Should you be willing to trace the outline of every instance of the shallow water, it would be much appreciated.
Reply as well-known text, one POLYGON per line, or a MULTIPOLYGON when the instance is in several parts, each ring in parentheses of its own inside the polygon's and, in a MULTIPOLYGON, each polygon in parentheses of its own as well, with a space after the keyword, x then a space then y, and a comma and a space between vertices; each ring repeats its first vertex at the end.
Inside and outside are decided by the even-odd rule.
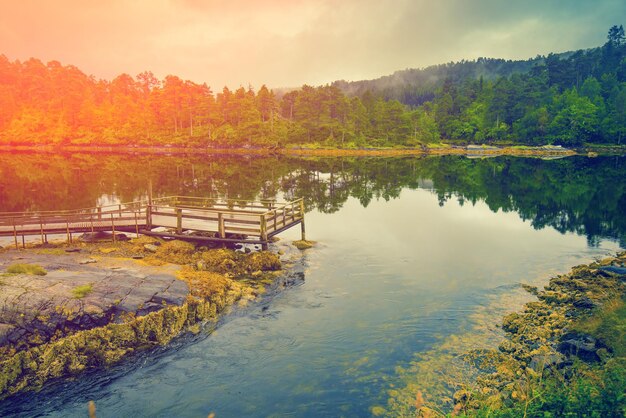
MULTIPOLYGON (((95 399, 99 417, 153 416, 201 417, 215 411, 217 417, 268 416, 369 416, 374 406, 387 404, 389 389, 404 386, 406 375, 399 370, 408 366, 418 353, 434 353, 451 336, 464 334, 474 325, 476 314, 506 295, 519 293, 519 283, 543 284, 554 274, 567 272, 570 267, 618 250, 625 237, 626 160, 617 158, 548 161, 502 158, 475 161, 462 158, 417 159, 245 160, 219 158, 209 161, 164 156, 166 163, 148 170, 157 194, 186 193, 229 196, 305 196, 309 212, 306 217, 308 237, 319 242, 295 267, 304 270, 304 281, 226 318, 216 331, 180 341, 171 347, 134 358, 111 370, 94 373, 71 382, 56 384, 39 394, 15 397, 0 403, 0 415, 67 417, 86 415, 86 401, 95 399)), ((87 157, 69 156, 46 162, 46 167, 70 167, 67 175, 52 179, 59 202, 73 202, 75 208, 104 201, 129 200, 145 193, 145 180, 129 185, 109 178, 126 165, 129 171, 143 164, 141 157, 127 163, 112 156, 93 161, 87 157), (94 174, 93 184, 71 174, 76 167, 94 174), (85 189, 82 200, 71 199, 72 188, 85 189)), ((3 210, 27 209, 43 205, 27 193, 10 199, 4 193, 10 180, 4 179, 3 210)), ((38 175, 29 184, 32 190, 42 190, 50 179, 38 175)), ((507 303, 506 309, 517 310, 529 296, 520 296, 507 303)), ((23 164, 41 165, 36 156, 22 155, 23 164)), ((280 235, 283 243, 299 237, 299 230, 280 235)))

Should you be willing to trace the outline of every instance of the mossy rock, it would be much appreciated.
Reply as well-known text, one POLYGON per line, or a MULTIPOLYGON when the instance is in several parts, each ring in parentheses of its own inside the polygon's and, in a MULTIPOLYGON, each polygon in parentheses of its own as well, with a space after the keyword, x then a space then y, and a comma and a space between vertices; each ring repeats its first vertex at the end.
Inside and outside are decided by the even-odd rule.
POLYGON ((275 271, 281 269, 281 265, 279 257, 275 254, 267 251, 252 253, 248 254, 244 257, 243 264, 245 268, 248 272, 265 271, 275 271))
POLYGON ((297 240, 299 241, 293 241, 292 243, 297 249, 302 250, 308 249, 313 247, 315 245, 315 241, 301 240, 297 240))
POLYGON ((195 251, 195 247, 193 244, 183 241, 175 240, 166 242, 159 246, 155 253, 155 257, 164 261, 175 264, 190 264, 193 260, 193 255, 195 251))

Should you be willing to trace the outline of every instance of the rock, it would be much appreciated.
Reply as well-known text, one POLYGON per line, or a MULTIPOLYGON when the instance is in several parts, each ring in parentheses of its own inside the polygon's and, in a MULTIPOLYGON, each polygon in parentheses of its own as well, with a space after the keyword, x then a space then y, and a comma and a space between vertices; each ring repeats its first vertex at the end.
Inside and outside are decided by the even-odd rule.
POLYGON ((116 233, 115 236, 116 240, 121 241, 129 241, 130 239, 126 234, 120 233, 116 233))
POLYGON ((155 252, 159 249, 158 248, 156 245, 152 244, 145 244, 144 247, 146 250, 154 253, 155 252))
POLYGON ((92 258, 87 258, 89 259, 83 259, 78 261, 79 264, 83 265, 88 264, 95 263, 98 261, 92 258))
POLYGON ((573 302, 574 307, 581 309, 592 309, 596 307, 596 303, 594 301, 587 297, 583 297, 573 302))
POLYGON ((83 234, 78 238, 81 240, 87 242, 110 241, 112 241, 113 237, 111 233, 109 232, 100 231, 98 232, 88 232, 83 234))
POLYGON ((15 327, 11 325, 0 323, 0 346, 5 345, 9 340, 9 336, 11 332, 15 327))
POLYGON ((538 295, 538 288, 535 286, 530 285, 523 283, 521 285, 523 289, 532 294, 536 296, 538 295))
POLYGON ((626 275, 626 268, 624 267, 611 266, 607 266, 605 267, 601 267, 597 270, 604 272, 613 274, 618 275, 626 275))
POLYGON ((139 316, 143 316, 148 314, 152 312, 155 312, 163 308, 163 305, 159 303, 152 302, 148 302, 143 304, 141 308, 137 310, 136 315, 139 316))
POLYGON ((532 357, 529 364, 529 367, 536 372, 540 372, 547 368, 556 366, 557 367, 565 361, 565 357, 559 353, 552 353, 550 354, 539 354, 532 357))
POLYGON ((64 252, 73 253, 79 252, 82 251, 78 248, 69 248, 64 250, 66 251, 64 252))
POLYGON ((596 339, 589 335, 584 334, 568 333, 562 337, 562 339, 557 348, 559 352, 568 355, 574 355, 587 362, 593 362, 600 361, 600 358, 596 352, 600 347, 598 347, 596 339))
POLYGON ((301 250, 305 250, 313 247, 315 243, 316 242, 312 241, 299 240, 297 241, 293 241, 292 243, 297 249, 301 250))

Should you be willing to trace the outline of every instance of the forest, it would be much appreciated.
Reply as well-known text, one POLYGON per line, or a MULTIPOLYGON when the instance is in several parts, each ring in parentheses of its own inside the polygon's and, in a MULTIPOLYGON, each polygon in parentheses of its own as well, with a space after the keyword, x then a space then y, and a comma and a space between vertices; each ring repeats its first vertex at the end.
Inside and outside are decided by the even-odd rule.
POLYGON ((264 85, 256 91, 251 86, 214 92, 210 87, 171 75, 160 81, 149 71, 133 77, 124 73, 110 81, 88 76, 74 66, 52 61, 45 64, 33 58, 20 63, 0 54, 0 145, 44 145, 222 147, 239 148, 326 147, 353 148, 382 147, 421 147, 442 142, 485 144, 558 145, 574 147, 589 143, 622 145, 626 137, 626 46, 623 25, 610 27, 605 44, 597 48, 518 61, 480 59, 404 72, 375 82, 355 84, 342 81, 316 87, 307 85, 278 94, 264 85))

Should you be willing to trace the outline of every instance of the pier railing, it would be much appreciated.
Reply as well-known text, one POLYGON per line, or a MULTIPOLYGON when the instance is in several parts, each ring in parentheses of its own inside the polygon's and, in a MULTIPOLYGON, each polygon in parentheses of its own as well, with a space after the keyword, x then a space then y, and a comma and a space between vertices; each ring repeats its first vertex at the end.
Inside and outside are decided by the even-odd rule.
POLYGON ((47 235, 60 234, 67 234, 68 241, 72 242, 72 234, 83 232, 111 231, 115 241, 115 232, 126 232, 184 239, 231 242, 251 242, 260 243, 266 246, 271 237, 297 224, 301 224, 304 238, 304 205, 302 199, 281 203, 271 200, 252 201, 228 200, 183 196, 169 196, 155 199, 73 210, 18 212, 0 212, 0 236, 13 236, 17 247, 20 236, 24 246, 24 236, 40 235, 42 242, 47 242, 47 235))
POLYGON ((280 203, 273 201, 243 201, 239 200, 219 201, 203 198, 176 196, 153 199, 147 210, 150 226, 165 226, 174 227, 173 223, 165 221, 161 218, 176 218, 175 228, 179 234, 186 230, 198 230, 198 221, 204 222, 205 227, 212 226, 209 230, 217 233, 218 238, 226 239, 230 236, 243 235, 258 237, 260 241, 266 241, 273 236, 304 220, 304 204, 301 198, 290 202, 280 203))

